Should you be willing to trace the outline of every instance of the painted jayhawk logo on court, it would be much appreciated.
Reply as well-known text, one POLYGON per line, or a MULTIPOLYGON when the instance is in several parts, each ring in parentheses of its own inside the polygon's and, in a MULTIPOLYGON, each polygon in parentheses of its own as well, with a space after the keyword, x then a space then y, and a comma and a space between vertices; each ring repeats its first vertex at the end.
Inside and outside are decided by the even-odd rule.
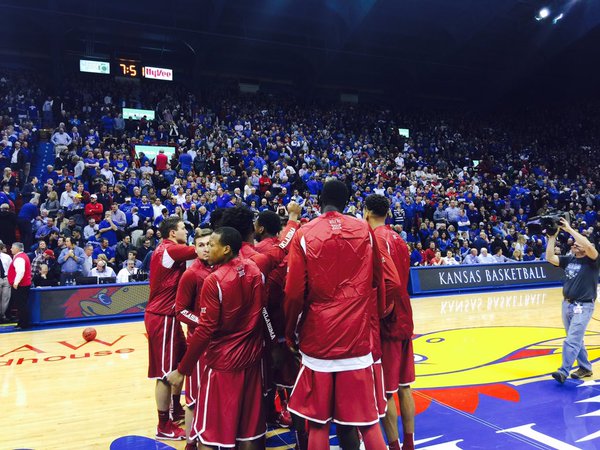
MULTIPOLYGON (((562 341, 566 335, 562 328, 530 327, 484 327, 440 331, 418 336, 413 340, 416 368, 416 381, 413 386, 417 393, 415 397, 418 412, 424 411, 433 400, 439 400, 463 411, 474 412, 477 408, 481 394, 503 399, 512 402, 519 401, 518 392, 510 385, 545 376, 556 370, 561 365, 562 341)), ((600 359, 600 346, 588 346, 589 358, 593 361, 600 359)), ((600 336, 600 333, 588 331, 587 336, 600 336)))
MULTIPOLYGON (((490 448, 511 450, 524 449, 588 450, 600 448, 600 381, 576 381, 570 379, 561 386, 548 376, 561 364, 562 348, 565 332, 560 327, 487 327, 444 330, 416 336, 413 341, 416 367, 416 381, 413 385, 416 410, 416 450, 460 450, 490 448)), ((267 449, 285 450, 294 448, 294 435, 289 429, 271 429, 267 435, 267 449)), ((585 335, 590 361, 600 360, 600 333, 589 331, 585 335)), ((148 441, 148 449, 153 448, 152 439, 139 436, 127 436, 114 442, 110 449, 123 450, 137 438, 140 443, 148 441)), ((332 426, 330 444, 337 449, 337 439, 332 426)), ((160 443, 156 448, 173 448, 160 443)))

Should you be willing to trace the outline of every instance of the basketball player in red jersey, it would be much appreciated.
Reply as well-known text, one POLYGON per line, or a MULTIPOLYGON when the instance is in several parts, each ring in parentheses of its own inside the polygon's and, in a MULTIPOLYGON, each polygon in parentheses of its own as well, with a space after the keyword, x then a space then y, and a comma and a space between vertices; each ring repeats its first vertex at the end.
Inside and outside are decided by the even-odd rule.
POLYGON ((258 252, 263 253, 267 252, 270 247, 279 243, 279 234, 282 228, 280 216, 274 212, 269 210, 260 212, 254 223, 254 231, 255 229, 254 237, 256 241, 255 248, 258 252))
MULTIPOLYGON (((189 340, 199 322, 200 310, 200 295, 203 282, 211 272, 211 268, 208 264, 208 245, 212 229, 197 229, 194 239, 194 244, 198 258, 193 263, 182 275, 176 295, 176 315, 178 322, 187 324, 187 334, 189 340)), ((187 441, 186 450, 196 450, 196 442, 190 438, 190 435, 198 393, 201 370, 200 359, 196 364, 191 375, 185 379, 186 404, 187 408, 185 412, 186 435, 187 441)))
POLYGON ((271 246, 263 253, 259 253, 254 246, 254 216, 252 212, 249 208, 241 206, 226 209, 216 226, 221 227, 225 226, 234 228, 242 235, 243 243, 240 253, 240 257, 252 259, 258 266, 261 271, 266 278, 270 272, 278 266, 287 254, 288 250, 288 246, 294 234, 299 227, 299 219, 301 212, 300 206, 294 202, 288 203, 288 222, 277 241, 277 245, 271 246))
POLYGON ((296 335, 302 360, 302 366, 290 398, 289 411, 309 420, 309 449, 314 450, 329 450, 329 421, 360 428, 367 450, 387 450, 379 425, 379 413, 374 393, 375 385, 371 347, 371 328, 370 315, 375 303, 380 317, 385 313, 385 294, 376 296, 372 293, 378 286, 381 290, 381 266, 374 239, 366 222, 341 214, 348 199, 348 189, 341 181, 333 180, 325 183, 321 195, 322 215, 301 227, 293 238, 288 258, 288 270, 284 306, 286 325, 286 339, 289 346, 296 347, 296 335))
POLYGON ((262 397, 261 361, 264 341, 262 319, 262 310, 266 301, 262 274, 254 263, 238 256, 242 245, 242 237, 238 231, 229 227, 223 227, 216 230, 210 238, 209 264, 219 266, 205 279, 201 293, 201 311, 199 324, 189 341, 189 347, 177 369, 167 377, 174 386, 182 382, 183 374, 190 375, 201 354, 205 365, 201 378, 200 390, 194 423, 201 449, 238 446, 242 450, 264 448, 264 438, 266 427, 262 397))
POLYGON ((144 319, 149 343, 149 364, 148 377, 156 380, 155 395, 159 420, 156 435, 156 439, 179 440, 185 439, 185 431, 174 424, 169 415, 169 406, 173 401, 173 416, 178 417, 185 415, 178 400, 182 385, 171 387, 165 378, 177 365, 185 350, 185 340, 181 325, 176 321, 175 302, 177 288, 181 277, 186 267, 186 261, 197 257, 194 246, 186 246, 187 232, 181 218, 169 217, 161 222, 160 231, 163 238, 152 255, 150 266, 150 293, 144 319))
POLYGON ((398 414, 393 394, 398 392, 403 428, 403 439, 402 450, 414 450, 414 421, 415 407, 410 385, 415 379, 414 358, 412 344, 413 327, 412 310, 408 293, 408 283, 410 263, 410 257, 407 245, 398 234, 384 224, 389 210, 389 200, 381 195, 373 194, 366 198, 364 216, 373 230, 381 252, 388 253, 397 271, 401 288, 397 291, 386 291, 386 295, 395 297, 393 312, 381 321, 381 345, 383 352, 382 358, 386 393, 388 398, 387 412, 383 421, 383 425, 387 436, 390 450, 400 450, 398 427, 398 414))

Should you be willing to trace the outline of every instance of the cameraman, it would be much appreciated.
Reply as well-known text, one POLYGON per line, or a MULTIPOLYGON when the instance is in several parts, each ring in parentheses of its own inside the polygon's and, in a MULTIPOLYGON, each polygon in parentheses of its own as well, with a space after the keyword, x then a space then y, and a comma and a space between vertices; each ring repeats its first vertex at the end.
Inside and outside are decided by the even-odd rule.
POLYGON ((572 247, 572 256, 561 256, 555 255, 555 245, 559 229, 554 235, 550 236, 546 250, 546 261, 565 270, 565 279, 563 289, 562 317, 567 336, 563 343, 562 364, 558 370, 552 373, 552 377, 560 383, 564 383, 576 359, 579 365, 579 369, 571 374, 571 378, 578 379, 592 376, 592 366, 583 342, 584 335, 588 324, 593 314, 597 291, 600 261, 596 248, 588 239, 572 228, 567 220, 560 218, 559 228, 571 235, 575 241, 572 247))

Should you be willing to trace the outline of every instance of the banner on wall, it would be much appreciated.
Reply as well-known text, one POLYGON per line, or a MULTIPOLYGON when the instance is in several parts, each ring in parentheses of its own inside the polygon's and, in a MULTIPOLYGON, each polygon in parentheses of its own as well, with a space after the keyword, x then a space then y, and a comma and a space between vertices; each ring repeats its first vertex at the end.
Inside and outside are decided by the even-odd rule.
POLYGON ((564 275, 564 270, 542 261, 535 262, 511 263, 483 265, 419 267, 411 268, 410 277, 411 294, 419 294, 448 291, 496 289, 508 287, 517 287, 541 285, 559 285, 564 275))
POLYGON ((53 288, 35 289, 31 291, 34 305, 39 305, 39 318, 35 322, 42 322, 74 319, 91 318, 95 319, 112 316, 121 316, 144 313, 149 295, 149 283, 144 283, 122 285, 98 285, 63 288, 53 288))

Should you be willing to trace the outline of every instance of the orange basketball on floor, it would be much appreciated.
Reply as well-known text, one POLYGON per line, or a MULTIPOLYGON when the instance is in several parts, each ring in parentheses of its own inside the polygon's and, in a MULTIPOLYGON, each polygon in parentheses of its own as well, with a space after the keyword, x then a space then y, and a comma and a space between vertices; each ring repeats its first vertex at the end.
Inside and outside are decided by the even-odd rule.
POLYGON ((82 334, 83 338, 87 341, 91 341, 94 340, 97 335, 97 331, 93 327, 89 327, 85 329, 82 334))

